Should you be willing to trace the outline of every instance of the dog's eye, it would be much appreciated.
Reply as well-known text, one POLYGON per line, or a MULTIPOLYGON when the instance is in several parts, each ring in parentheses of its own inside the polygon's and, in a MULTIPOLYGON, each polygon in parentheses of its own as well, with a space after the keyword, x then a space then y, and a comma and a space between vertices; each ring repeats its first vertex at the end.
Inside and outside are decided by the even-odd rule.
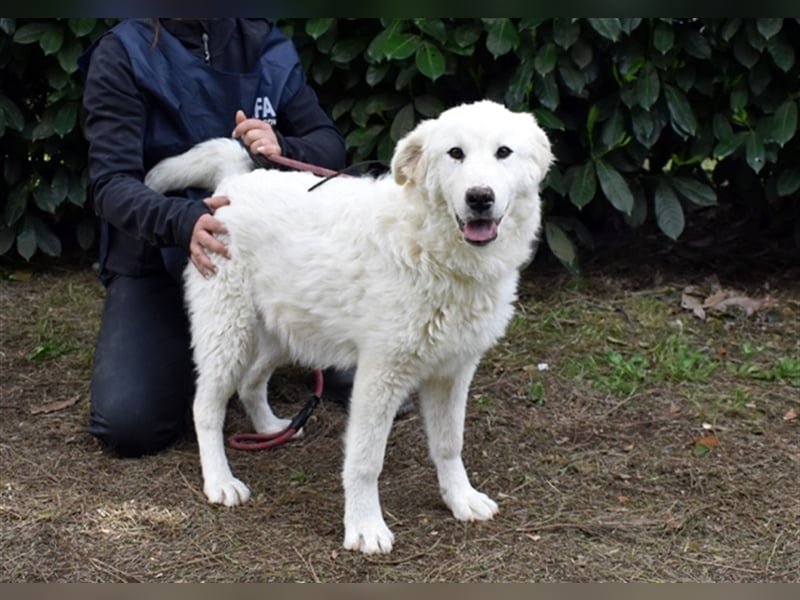
POLYGON ((506 146, 502 146, 498 148, 496 152, 496 156, 498 159, 502 159, 506 158, 511 155, 513 151, 509 148, 506 146))
POLYGON ((450 157, 456 160, 463 160, 465 155, 462 149, 458 147, 453 147, 447 152, 450 157))

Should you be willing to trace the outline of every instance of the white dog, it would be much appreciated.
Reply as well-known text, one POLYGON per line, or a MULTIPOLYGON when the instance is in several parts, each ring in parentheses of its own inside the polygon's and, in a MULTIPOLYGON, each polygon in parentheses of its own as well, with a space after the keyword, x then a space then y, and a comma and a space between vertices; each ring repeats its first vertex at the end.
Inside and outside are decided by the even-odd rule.
POLYGON ((480 357, 502 336, 512 315, 520 266, 527 261, 540 228, 539 188, 553 158, 548 139, 531 114, 511 112, 499 104, 484 101, 448 109, 435 119, 422 122, 399 142, 391 162, 391 175, 380 178, 335 178, 308 192, 321 179, 308 173, 256 169, 235 140, 214 139, 159 164, 148 175, 145 183, 159 192, 193 185, 209 188, 232 202, 215 213, 226 226, 230 260, 214 255, 218 274, 206 280, 190 263, 185 272, 185 288, 197 374, 197 388, 193 407, 205 492, 211 502, 233 506, 247 501, 250 490, 232 474, 224 452, 223 425, 227 401, 237 390, 257 432, 274 433, 289 423, 275 416, 267 403, 266 384, 275 367, 291 362, 315 368, 357 366, 347 425, 342 479, 345 494, 344 547, 369 553, 390 552, 394 536, 385 523, 379 501, 378 480, 395 411, 410 393, 419 391, 419 405, 443 500, 458 520, 488 520, 497 512, 496 502, 471 486, 461 456, 468 389, 480 357))

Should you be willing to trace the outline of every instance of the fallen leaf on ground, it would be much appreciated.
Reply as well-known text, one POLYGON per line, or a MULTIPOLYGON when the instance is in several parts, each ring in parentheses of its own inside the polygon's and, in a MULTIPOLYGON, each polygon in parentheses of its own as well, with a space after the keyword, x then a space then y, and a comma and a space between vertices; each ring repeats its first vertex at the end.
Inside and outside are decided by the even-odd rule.
POLYGON ((697 457, 701 457, 708 453, 713 448, 717 447, 719 443, 718 438, 713 435, 698 438, 694 441, 693 454, 697 457))
POLYGON ((72 397, 74 398, 49 403, 41 406, 31 408, 30 411, 31 415, 52 413, 69 407, 77 403, 79 399, 79 396, 72 397))
POLYGON ((735 290, 721 288, 715 279, 708 282, 711 287, 710 293, 703 290, 697 286, 691 285, 684 288, 681 299, 681 307, 686 310, 690 310, 698 319, 705 320, 709 312, 724 314, 737 310, 750 317, 757 313, 773 308, 777 302, 768 294, 761 297, 754 298, 735 290))
POLYGON ((793 409, 789 409, 785 414, 782 419, 786 421, 797 419, 797 412, 793 409))

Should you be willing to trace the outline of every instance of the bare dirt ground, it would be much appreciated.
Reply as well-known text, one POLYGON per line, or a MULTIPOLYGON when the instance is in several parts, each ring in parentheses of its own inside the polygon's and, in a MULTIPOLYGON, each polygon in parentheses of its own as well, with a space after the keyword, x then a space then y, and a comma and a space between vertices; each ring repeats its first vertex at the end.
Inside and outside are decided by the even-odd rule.
MULTIPOLYGON (((196 444, 191 434, 163 454, 136 460, 120 460, 107 454, 84 430, 88 412, 88 382, 103 291, 91 269, 0 265, 0 582, 210 582, 661 581, 800 582, 800 263, 783 248, 710 253, 701 243, 668 247, 639 239, 596 258, 585 257, 582 276, 571 276, 543 253, 523 275, 518 311, 506 337, 483 361, 472 388, 466 425, 464 458, 474 484, 497 500, 501 511, 490 523, 456 522, 441 502, 416 411, 395 421, 380 487, 387 522, 397 536, 392 554, 366 557, 342 549, 341 439, 347 414, 341 405, 324 401, 307 426, 305 439, 265 452, 228 451, 233 470, 251 486, 254 496, 246 506, 230 509, 208 505, 202 494, 196 444), (707 306, 705 320, 693 314, 694 301, 707 306)), ((311 374, 288 369, 275 379, 273 398, 278 413, 294 414, 306 400, 311 374)), ((226 433, 247 429, 242 410, 232 402, 226 433)))

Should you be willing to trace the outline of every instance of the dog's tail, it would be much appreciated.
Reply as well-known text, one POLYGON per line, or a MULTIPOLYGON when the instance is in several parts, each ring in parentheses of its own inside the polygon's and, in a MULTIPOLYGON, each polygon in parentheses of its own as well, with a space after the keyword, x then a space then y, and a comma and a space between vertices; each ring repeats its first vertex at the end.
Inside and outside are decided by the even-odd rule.
POLYGON ((225 177, 248 172, 254 169, 254 163, 237 140, 227 138, 216 138, 201 143, 179 155, 162 160, 149 171, 145 178, 145 184, 155 191, 163 193, 172 190, 179 190, 192 187, 214 190, 225 177))

